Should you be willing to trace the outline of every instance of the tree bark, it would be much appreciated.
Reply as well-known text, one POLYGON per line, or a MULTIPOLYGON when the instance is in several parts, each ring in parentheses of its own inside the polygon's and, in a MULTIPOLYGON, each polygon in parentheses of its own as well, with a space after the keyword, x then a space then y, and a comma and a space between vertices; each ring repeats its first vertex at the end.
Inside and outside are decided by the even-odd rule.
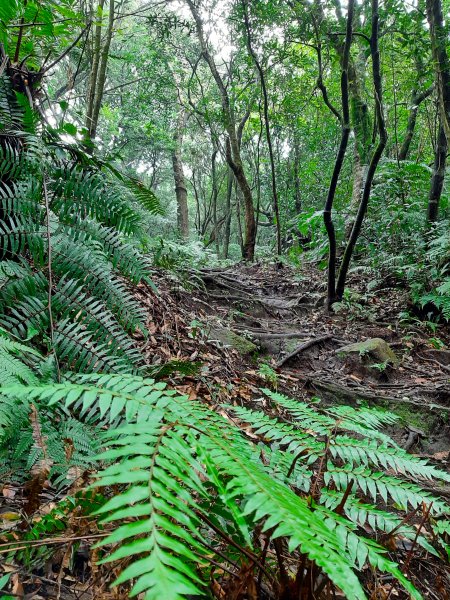
POLYGON ((216 253, 218 257, 220 252, 219 243, 219 224, 217 216, 217 203, 219 191, 219 188, 217 180, 217 168, 216 161, 219 150, 217 143, 213 138, 213 151, 211 157, 211 168, 212 200, 213 221, 214 231, 214 238, 216 253))
POLYGON ((421 103, 432 94, 435 86, 432 86, 421 92, 414 90, 411 97, 406 133, 397 159, 400 161, 406 160, 408 156, 415 129, 417 118, 418 110, 421 103))
MULTIPOLYGON (((100 110, 102 103, 105 85, 110 46, 113 34, 115 14, 115 0, 109 0, 109 10, 108 23, 103 44, 101 38, 102 16, 100 16, 100 20, 95 29, 94 40, 93 59, 91 71, 87 102, 86 126, 88 133, 88 140, 91 141, 95 139, 97 131, 100 110)), ((104 5, 104 0, 99 0, 99 8, 102 12, 104 5)))
POLYGON ((189 237, 189 225, 187 195, 187 188, 183 168, 181 148, 182 148, 183 137, 187 119, 187 112, 182 107, 179 112, 176 128, 173 138, 174 146, 172 153, 172 160, 177 207, 177 223, 179 233, 182 239, 187 240, 189 237))
POLYGON ((204 34, 202 21, 198 9, 192 0, 186 0, 194 19, 203 57, 208 65, 220 93, 222 104, 222 110, 225 128, 228 135, 226 142, 226 155, 227 161, 233 172, 242 194, 245 212, 245 238, 243 246, 243 258, 249 261, 253 261, 256 241, 256 226, 251 188, 248 182, 243 166, 236 127, 236 122, 231 105, 227 89, 210 52, 204 34))
POLYGON ((448 51, 448 32, 444 23, 442 4, 442 0, 426 0, 426 7, 427 17, 429 25, 435 71, 436 88, 438 96, 441 118, 441 123, 444 128, 447 139, 450 139, 450 59, 448 51))
POLYGON ((90 138, 95 140, 97 129, 100 110, 103 98, 104 89, 106 80, 107 66, 109 55, 109 51, 113 33, 114 22, 115 0, 110 0, 109 5, 109 13, 108 24, 105 36, 105 40, 101 51, 99 68, 98 69, 98 76, 96 85, 90 132, 90 138))
POLYGON ((100 58, 101 46, 101 35, 104 4, 105 0, 99 0, 98 5, 96 18, 97 20, 93 36, 92 61, 87 94, 87 105, 85 126, 87 130, 90 131, 91 127, 95 95, 100 58))
POLYGON ((233 184, 233 174, 230 167, 228 167, 226 200, 225 213, 224 233, 223 246, 223 258, 228 259, 231 228, 231 199, 233 184))
POLYGON ((281 255, 282 251, 281 240, 281 226, 280 217, 275 164, 272 141, 270 128, 269 113, 269 102, 266 81, 264 71, 260 62, 252 46, 251 33, 248 12, 248 0, 243 0, 244 18, 247 36, 247 45, 248 51, 255 64, 259 76, 263 97, 263 107, 266 138, 269 153, 269 157, 271 172, 272 194, 277 238, 277 254, 281 255))
POLYGON ((300 168, 300 152, 299 143, 294 133, 294 142, 293 147, 294 151, 293 172, 293 181, 295 193, 295 207, 296 215, 300 214, 302 210, 302 204, 300 186, 299 172, 300 168))
POLYGON ((439 210, 439 205, 444 185, 446 161, 448 145, 447 139, 444 128, 441 123, 440 127, 435 151, 435 155, 428 202, 427 217, 428 222, 430 223, 437 222, 439 210))
POLYGON ((353 227, 345 249, 339 273, 336 289, 336 294, 335 299, 341 302, 343 295, 347 276, 351 258, 358 238, 360 233, 369 202, 373 179, 380 160, 387 143, 387 134, 384 115, 383 99, 379 44, 379 0, 372 0, 371 4, 372 8, 372 26, 370 43, 372 62, 372 70, 376 112, 376 120, 379 137, 379 141, 371 160, 369 167, 362 197, 353 227))
POLYGON ((323 218, 328 237, 329 245, 327 295, 327 306, 329 310, 336 299, 336 237, 334 225, 332 217, 332 210, 340 173, 342 168, 347 148, 350 132, 350 119, 349 98, 348 73, 350 50, 352 39, 353 24, 354 0, 349 0, 344 50, 342 55, 341 74, 342 115, 338 115, 342 127, 340 144, 337 155, 333 172, 323 213, 323 218))

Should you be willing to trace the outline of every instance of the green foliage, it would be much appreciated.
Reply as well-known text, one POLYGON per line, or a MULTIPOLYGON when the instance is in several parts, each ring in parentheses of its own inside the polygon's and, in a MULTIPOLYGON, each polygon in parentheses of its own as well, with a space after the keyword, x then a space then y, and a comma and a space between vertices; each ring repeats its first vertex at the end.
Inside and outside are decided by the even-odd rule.
MULTIPOLYGON (((400 536, 414 540, 416 530, 402 521, 409 506, 421 513, 429 506, 434 517, 449 514, 450 507, 419 487, 422 480, 450 481, 450 475, 405 452, 378 430, 396 419, 388 412, 366 408, 338 407, 323 408, 317 403, 305 404, 266 390, 278 414, 285 413, 284 419, 269 417, 260 412, 238 407, 227 408, 255 432, 250 440, 232 421, 150 379, 119 375, 70 375, 70 381, 47 385, 11 386, 2 391, 4 400, 63 409, 99 425, 112 424, 102 436, 105 449, 97 458, 103 466, 92 486, 119 491, 96 511, 110 532, 100 545, 115 547, 103 562, 127 558, 127 565, 116 583, 133 582, 132 596, 143 592, 148 600, 164 598, 182 599, 191 594, 204 594, 210 562, 216 556, 213 550, 220 541, 222 559, 236 550, 228 546, 230 537, 248 553, 258 552, 259 540, 251 532, 258 530, 273 541, 282 537, 294 558, 299 551, 317 565, 348 598, 366 597, 354 573, 368 564, 395 577, 414 599, 421 597, 383 548, 383 539, 400 536), (361 532, 362 527, 378 537, 378 544, 361 532), (366 496, 372 496, 374 504, 367 503, 366 496)), ((439 553, 421 533, 417 542, 428 552, 439 553)))
POLYGON ((442 316, 446 321, 450 321, 450 277, 447 277, 441 285, 437 286, 433 291, 420 296, 419 300, 422 307, 424 307, 431 302, 442 314, 442 316))
POLYGON ((7 395, 2 395, 2 391, 15 384, 25 384, 23 389, 27 389, 27 385, 37 385, 45 380, 51 367, 35 350, 10 338, 4 331, 0 330, 0 454, 1 465, 0 475, 9 481, 18 482, 26 481, 35 468, 44 461, 48 467, 48 474, 56 487, 66 487, 84 470, 91 465, 92 458, 98 449, 97 434, 95 427, 74 417, 70 412, 60 407, 50 408, 46 402, 41 403, 38 398, 32 398, 26 394, 20 399, 7 395))
POLYGON ((28 545, 27 542, 33 542, 54 536, 61 535, 66 529, 73 517, 87 517, 94 510, 102 505, 106 500, 100 495, 87 491, 83 491, 66 497, 60 501, 48 512, 34 522, 30 523, 26 531, 5 536, 11 542, 11 551, 7 555, 8 562, 14 561, 29 569, 43 567, 51 557, 53 549, 45 545, 28 545))
POLYGON ((138 182, 129 183, 129 178, 89 157, 77 146, 70 146, 60 141, 55 133, 23 133, 24 110, 12 92, 4 74, 1 78, 0 103, 2 117, 0 157, 0 250, 3 260, 0 264, 1 287, 0 292, 1 326, 22 340, 35 335, 43 349, 50 344, 62 368, 87 371, 129 372, 143 368, 143 360, 131 335, 138 330, 145 334, 146 313, 135 299, 124 276, 134 284, 148 277, 149 263, 139 250, 143 236, 140 213, 142 203, 149 212, 158 213, 161 209, 155 196, 138 182), (50 274, 53 278, 49 294, 50 274), (51 270, 48 263, 51 252, 51 270))
POLYGON ((278 376, 275 370, 266 363, 259 364, 258 374, 267 382, 276 389, 278 382, 278 376))
POLYGON ((30 384, 36 384, 38 380, 36 372, 44 358, 38 352, 27 346, 11 338, 6 331, 0 328, 0 387, 10 385, 15 383, 30 384))

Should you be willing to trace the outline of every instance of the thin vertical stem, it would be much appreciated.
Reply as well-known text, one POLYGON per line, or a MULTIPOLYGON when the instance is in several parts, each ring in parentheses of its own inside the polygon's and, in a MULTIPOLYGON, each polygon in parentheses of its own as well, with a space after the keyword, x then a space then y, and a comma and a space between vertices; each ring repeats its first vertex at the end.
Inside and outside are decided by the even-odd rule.
POLYGON ((43 191, 45 204, 46 218, 46 229, 48 249, 48 260, 47 264, 48 276, 48 286, 47 307, 49 316, 50 336, 52 346, 52 350, 54 354, 57 372, 58 382, 61 379, 59 365, 54 346, 54 324, 52 306, 53 271, 52 270, 52 248, 51 239, 50 216, 50 212, 48 194, 46 180, 46 174, 44 171, 43 180, 43 191))

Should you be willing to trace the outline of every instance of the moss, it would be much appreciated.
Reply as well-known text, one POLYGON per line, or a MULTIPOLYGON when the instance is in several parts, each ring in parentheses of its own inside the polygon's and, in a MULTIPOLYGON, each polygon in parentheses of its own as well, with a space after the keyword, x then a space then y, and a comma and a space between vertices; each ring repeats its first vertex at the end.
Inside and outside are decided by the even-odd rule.
POLYGON ((386 341, 380 338, 372 338, 365 341, 351 344, 342 347, 336 352, 340 356, 355 354, 363 357, 367 355, 372 357, 382 363, 397 365, 399 361, 397 357, 386 341))
POLYGON ((246 338, 237 334, 226 328, 218 326, 215 326, 211 328, 208 336, 210 340, 219 340, 224 346, 228 346, 233 348, 242 355, 247 355, 252 354, 258 350, 258 347, 252 342, 246 338))
POLYGON ((441 416, 430 411, 418 411, 417 408, 406 404, 400 403, 395 405, 390 404, 387 407, 390 411, 399 416, 403 423, 405 424, 414 426, 422 430, 427 434, 433 432, 441 420, 441 416))

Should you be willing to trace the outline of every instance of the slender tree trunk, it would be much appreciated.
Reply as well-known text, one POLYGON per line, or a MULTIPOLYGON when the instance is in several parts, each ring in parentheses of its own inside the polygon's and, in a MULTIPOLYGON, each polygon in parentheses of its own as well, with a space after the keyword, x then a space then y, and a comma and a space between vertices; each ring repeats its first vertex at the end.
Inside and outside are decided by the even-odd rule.
POLYGON ((340 173, 343 165, 348 143, 350 131, 349 93, 348 86, 348 72, 350 49, 352 40, 353 22, 354 0, 349 0, 345 44, 342 57, 341 76, 342 116, 339 115, 342 127, 341 140, 323 213, 323 218, 329 241, 327 305, 329 310, 335 301, 336 291, 336 238, 334 224, 332 218, 332 210, 340 173))
POLYGON ((225 213, 224 236, 223 243, 223 258, 226 259, 228 258, 230 238, 231 228, 231 200, 233 185, 233 174, 230 167, 228 167, 227 184, 226 202, 225 213))
POLYGON ((362 225, 369 201, 374 176, 380 160, 387 143, 387 134, 384 115, 380 59, 379 44, 379 0, 372 0, 371 4, 372 8, 372 27, 370 43, 372 62, 372 69, 376 111, 376 120, 379 136, 379 141, 371 160, 367 176, 361 201, 352 230, 345 249, 340 269, 336 287, 336 294, 335 299, 338 301, 342 300, 350 262, 362 225))
POLYGON ((186 126, 187 116, 187 111, 181 108, 179 112, 176 128, 173 138, 174 146, 172 153, 172 161, 175 184, 175 188, 177 207, 177 220, 179 235, 186 241, 189 237, 189 222, 188 215, 187 188, 183 169, 182 156, 181 152, 184 132, 186 126))
POLYGON ((293 173, 293 181, 295 193, 295 210, 297 215, 301 213, 302 209, 301 195, 299 174, 300 166, 300 150, 298 140, 294 136, 294 150, 293 173))
POLYGON ((218 187, 217 176, 217 168, 216 161, 217 155, 219 150, 216 143, 213 139, 213 152, 211 156, 212 192, 212 207, 213 215, 214 237, 215 246, 217 257, 220 253, 219 242, 219 225, 217 215, 217 203, 219 191, 218 187))
POLYGON ((106 80, 107 66, 109 55, 109 51, 113 33, 114 23, 115 0, 110 0, 109 5, 109 14, 108 23, 103 46, 100 56, 100 61, 98 69, 98 75, 95 90, 95 95, 89 132, 91 140, 95 139, 96 135, 100 110, 103 98, 104 89, 106 80))
POLYGON ((236 209, 238 236, 242 254, 244 257, 244 240, 242 226, 241 212, 240 193, 240 188, 239 190, 236 180, 235 182, 234 188, 235 190, 236 209))
POLYGON ((282 251, 281 240, 281 227, 279 205, 276 177, 276 169, 270 128, 269 113, 269 103, 267 87, 264 71, 260 62, 253 48, 251 38, 251 32, 248 13, 248 0, 243 0, 244 18, 247 36, 247 45, 248 51, 253 60, 259 75, 263 97, 263 102, 264 120, 271 172, 272 193, 274 214, 275 214, 277 241, 277 254, 281 255, 282 251))
POLYGON ((200 15, 196 6, 192 0, 186 0, 195 22, 203 57, 207 63, 220 93, 222 102, 222 110, 225 128, 228 135, 226 142, 226 155, 227 161, 233 172, 241 190, 244 203, 245 215, 245 238, 243 246, 243 258, 249 261, 253 261, 256 241, 256 227, 252 194, 243 166, 236 127, 236 123, 229 97, 227 89, 210 52, 204 34, 202 21, 200 15))
POLYGON ((101 36, 104 4, 105 0, 99 0, 96 18, 97 20, 93 36, 93 44, 91 58, 92 62, 87 95, 86 128, 90 133, 92 123, 93 111, 97 82, 99 64, 100 60, 101 46, 101 36))
POLYGON ((443 19, 442 0, 426 0, 426 9, 430 32, 432 47, 433 59, 435 70, 436 89, 438 96, 441 118, 441 122, 446 134, 447 139, 450 139, 450 60, 449 53, 448 32, 443 19))
POLYGON ((398 155, 398 160, 401 161, 406 160, 408 156, 416 125, 418 110, 421 103, 432 94, 435 86, 431 86, 422 92, 413 91, 410 102, 410 106, 407 125, 406 132, 403 142, 398 155))
POLYGON ((196 206, 195 225, 197 235, 200 235, 201 231, 201 222, 200 201, 196 183, 196 173, 195 168, 192 171, 192 184, 196 206))
POLYGON ((439 128, 439 132, 435 151, 435 155, 428 202, 427 217, 428 223, 436 222, 438 218, 439 206, 444 184, 446 160, 447 155, 448 143, 444 128, 441 123, 439 128))

